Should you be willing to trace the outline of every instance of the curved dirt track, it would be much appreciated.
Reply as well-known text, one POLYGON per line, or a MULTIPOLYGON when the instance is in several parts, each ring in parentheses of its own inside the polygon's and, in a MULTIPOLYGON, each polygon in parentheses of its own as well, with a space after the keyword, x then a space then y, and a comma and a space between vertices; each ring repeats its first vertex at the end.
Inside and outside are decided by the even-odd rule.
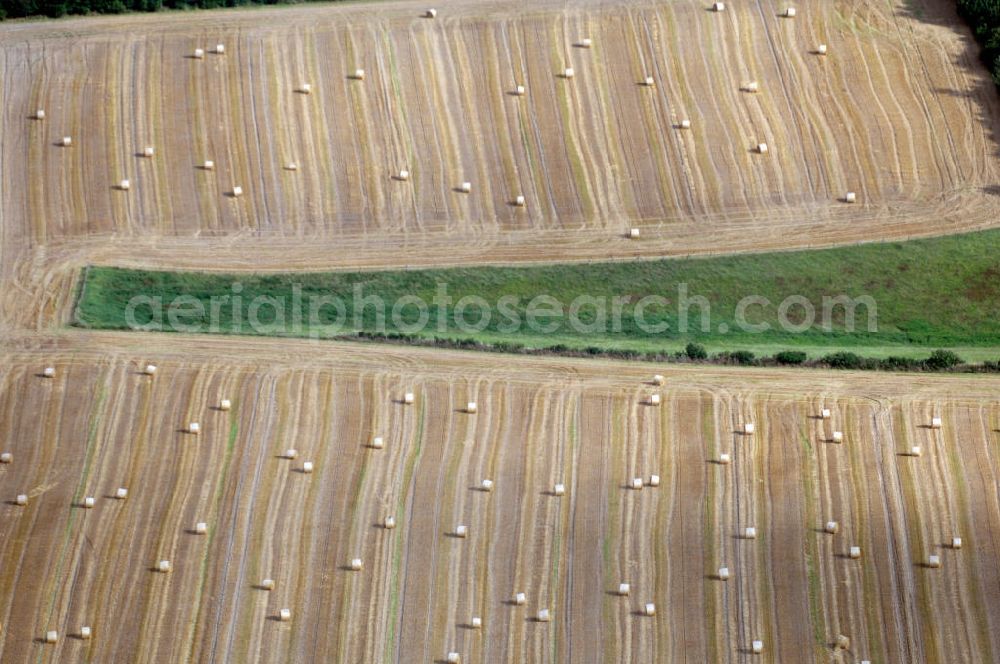
POLYGON ((752 639, 765 641, 765 661, 994 661, 1000 645, 998 466, 999 380, 670 367, 661 408, 642 403, 656 389, 643 381, 663 367, 590 361, 497 358, 465 353, 264 340, 244 345, 159 335, 72 335, 51 338, 47 351, 31 350, 38 337, 13 341, 0 369, 0 441, 15 463, 0 466, 0 658, 4 661, 438 661, 454 649, 470 661, 742 661, 752 639), (660 474, 659 488, 628 489, 630 479, 660 474), (839 633, 852 638, 849 654, 834 654, 829 646, 839 633), (63 634, 57 645, 38 642, 49 628, 63 634), (85 623, 95 630, 90 642, 72 637, 85 623), (943 557, 940 570, 922 566, 931 552, 943 557), (153 380, 138 372, 150 360, 160 367, 153 380), (552 623, 532 620, 540 607, 552 610, 552 623), (820 532, 831 518, 842 525, 837 536, 820 532), (736 434, 748 420, 758 424, 753 437, 736 434), (638 615, 646 601, 658 605, 656 617, 638 615), (230 413, 212 409, 222 397, 234 401, 230 413), (160 559, 172 560, 169 575, 152 570, 160 559), (945 420, 940 432, 924 427, 933 415, 945 420), (632 584, 629 598, 613 594, 619 582, 632 584), (9 504, 19 492, 31 496, 25 508, 9 504), (485 477, 496 482, 491 494, 475 489, 485 477), (527 593, 524 608, 509 604, 514 592, 527 593), (923 445, 921 458, 901 456, 913 444, 923 445), (53 380, 36 375, 49 363, 58 370, 53 380), (202 424, 198 437, 181 431, 193 420, 202 424), (412 407, 397 402, 410 389, 418 396, 412 407), (127 501, 110 498, 118 486, 130 488, 127 501), (851 545, 862 546, 861 561, 844 556, 851 545), (729 582, 713 578, 721 565, 732 570, 729 582), (274 620, 280 608, 291 608, 291 623, 274 620), (354 556, 364 559, 363 572, 345 568, 354 556), (470 528, 466 539, 450 536, 459 523, 470 528), (747 525, 758 528, 755 541, 739 537, 747 525), (944 546, 955 535, 964 538, 959 552, 944 546), (466 628, 473 615, 483 617, 482 631, 466 628), (386 514, 398 519, 394 531, 380 527, 386 514), (834 429, 845 432, 844 444, 828 443, 834 429), (382 451, 367 447, 373 436, 385 437, 382 451), (207 536, 191 532, 197 521, 209 523, 207 536), (88 494, 97 497, 94 510, 78 506, 88 494), (733 454, 731 465, 714 463, 721 451, 733 454), (563 498, 549 494, 556 482, 568 487, 563 498), (256 587, 264 577, 276 580, 271 592, 256 587), (825 406, 834 412, 829 422, 814 417, 825 406), (477 415, 462 412, 470 399, 478 403, 477 415), (307 459, 317 466, 312 475, 299 472, 307 459), (280 458, 292 446, 299 459, 280 458))

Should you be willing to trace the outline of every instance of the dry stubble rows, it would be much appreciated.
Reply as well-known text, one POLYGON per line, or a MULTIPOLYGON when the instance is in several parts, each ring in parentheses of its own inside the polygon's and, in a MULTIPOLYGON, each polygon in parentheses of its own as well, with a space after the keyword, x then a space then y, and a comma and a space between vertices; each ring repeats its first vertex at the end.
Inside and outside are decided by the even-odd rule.
POLYGON ((772 387, 748 387, 739 373, 716 370, 672 376, 659 409, 642 403, 654 388, 637 379, 645 368, 552 361, 526 361, 513 381, 494 360, 418 351, 413 360, 438 367, 423 373, 363 347, 352 351, 356 363, 278 364, 268 371, 251 362, 169 358, 154 380, 139 374, 141 364, 96 351, 56 355, 57 378, 38 378, 40 355, 10 355, 0 378, 0 440, 15 462, 0 467, 0 618, 3 661, 250 661, 433 661, 456 649, 472 661, 733 661, 756 639, 764 640, 768 661, 828 661, 837 634, 852 637, 851 655, 881 661, 992 661, 998 649, 998 466, 994 451, 1000 419, 995 400, 961 393, 961 382, 929 378, 925 396, 910 398, 902 381, 876 377, 826 391, 804 388, 820 375, 762 374, 772 387), (893 383, 880 400, 864 398, 870 380, 893 383), (659 488, 628 489, 632 477, 661 476, 659 488), (56 646, 36 641, 50 628, 64 635, 56 646), (941 570, 922 567, 931 552, 943 556, 941 570), (72 637, 85 623, 95 630, 89 643, 72 637), (747 420, 758 424, 753 438, 735 434, 747 420), (541 607, 554 612, 551 624, 531 620, 541 607), (831 518, 842 525, 838 536, 819 532, 831 518), (417 392, 414 407, 396 402, 407 389, 417 392), (945 418, 941 432, 924 428, 934 414, 945 418), (655 618, 636 614, 647 601, 657 605, 655 618), (151 569, 163 558, 174 563, 169 575, 151 569), (900 456, 913 444, 923 445, 922 458, 900 456), (223 397, 234 400, 229 413, 211 408, 223 397), (9 504, 19 492, 31 496, 27 508, 9 504), (518 590, 528 595, 524 608, 508 604, 518 590), (181 431, 192 420, 202 424, 199 437, 181 431), (632 584, 629 598, 614 595, 620 581, 632 584), (728 583, 713 578, 721 565, 733 572, 728 583), (496 483, 492 494, 475 490, 486 477, 496 483), (130 489, 125 502, 110 498, 119 485, 130 489), (209 523, 208 536, 190 532, 198 520, 209 523), (960 552, 944 547, 955 535, 965 540, 960 552), (344 568, 355 556, 364 559, 363 572, 344 568), (833 410, 832 421, 814 419, 823 405, 833 410), (271 592, 254 587, 268 576, 277 582, 271 592), (289 624, 273 619, 286 606, 293 612, 289 624), (863 547, 860 561, 845 557, 851 545, 863 547), (846 433, 843 445, 827 442, 835 429, 846 433), (367 447, 374 435, 386 438, 382 451, 367 447), (739 538, 746 526, 757 527, 757 540, 739 538), (466 539, 450 536, 460 523, 470 528, 466 539), (87 494, 98 500, 91 511, 78 506, 87 494), (387 514, 398 519, 394 531, 380 527, 387 514), (473 616, 483 617, 482 631, 466 628, 473 616), (714 463, 722 451, 733 454, 729 466, 714 463), (560 481, 568 488, 564 498, 549 494, 560 481), (470 399, 479 403, 475 416, 461 411, 470 399), (300 451, 294 462, 280 457, 288 447, 300 451), (316 463, 313 475, 298 472, 306 460, 316 463))

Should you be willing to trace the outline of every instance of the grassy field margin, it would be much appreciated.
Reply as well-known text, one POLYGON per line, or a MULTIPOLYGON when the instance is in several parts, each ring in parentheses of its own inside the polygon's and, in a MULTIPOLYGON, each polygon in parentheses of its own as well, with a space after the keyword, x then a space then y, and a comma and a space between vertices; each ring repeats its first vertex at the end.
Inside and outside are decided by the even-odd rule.
POLYGON ((690 353, 688 343, 701 345, 727 363, 752 364, 761 355, 792 349, 802 358, 784 364, 797 364, 847 351, 882 360, 885 366, 848 368, 925 369, 912 361, 937 348, 955 349, 966 361, 1000 360, 1000 229, 976 233, 900 243, 874 244, 830 249, 719 257, 607 263, 354 272, 247 274, 169 272, 92 266, 85 269, 73 324, 94 329, 173 329, 170 313, 185 326, 179 331, 319 338, 359 338, 519 352, 546 351, 572 354, 707 359, 690 353), (140 305, 128 316, 129 303, 136 297, 156 298, 163 306, 140 305), (324 304, 312 313, 310 303, 335 298, 343 309, 324 304), (384 319, 369 298, 384 302, 384 319), (841 297, 854 301, 853 328, 849 307, 841 297), (768 327, 765 331, 748 331, 747 325, 768 327), (250 327, 251 313, 258 324, 250 327))

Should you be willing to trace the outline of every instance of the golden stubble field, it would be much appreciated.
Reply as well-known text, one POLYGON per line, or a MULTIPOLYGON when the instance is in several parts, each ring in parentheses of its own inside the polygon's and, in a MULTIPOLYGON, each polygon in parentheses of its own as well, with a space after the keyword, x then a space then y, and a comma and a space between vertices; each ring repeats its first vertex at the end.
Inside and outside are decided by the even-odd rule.
POLYGON ((593 361, 496 358, 458 352, 278 341, 86 334, 53 341, 46 351, 8 351, 0 371, 0 441, 14 462, 0 466, 0 659, 7 661, 442 661, 453 650, 469 661, 741 661, 755 639, 764 642, 762 661, 992 662, 1000 650, 1000 544, 998 380, 669 367, 665 388, 647 383, 656 366, 593 361), (630 481, 656 474, 661 485, 634 490, 630 481), (847 652, 831 648, 839 634, 851 638, 847 652), (57 645, 39 642, 48 630, 60 631, 57 645), (158 363, 155 379, 140 374, 147 361, 158 363), (85 624, 94 631, 88 642, 74 636, 85 624), (821 531, 831 519, 841 526, 836 536, 821 531), (154 570, 159 560, 171 560, 170 574, 154 570), (645 403, 653 392, 664 397, 659 408, 645 403), (214 409, 224 397, 234 404, 228 413, 214 409), (542 608, 551 610, 551 623, 534 619, 542 608), (48 364, 57 370, 51 380, 37 375, 48 364), (198 436, 183 432, 192 421, 202 425, 198 436), (753 437, 740 434, 747 421, 757 425, 753 437), (126 501, 111 497, 119 486, 129 489, 126 501), (622 581, 631 585, 627 598, 615 594, 622 581), (930 555, 940 555, 941 568, 926 567, 930 555), (494 480, 492 492, 478 491, 483 479, 494 480), (276 620, 281 608, 291 609, 291 621, 276 620), (12 504, 19 493, 29 496, 27 507, 12 504), (275 579, 273 591, 258 588, 264 578, 275 579), (850 546, 861 546, 861 559, 849 559, 850 546), (731 570, 727 582, 716 578, 720 566, 731 570), (642 615, 646 603, 656 604, 656 616, 642 615), (942 430, 929 429, 932 417, 942 417, 942 430), (81 508, 85 496, 95 496, 95 508, 81 508), (416 403, 399 403, 408 390, 416 403), (917 444, 923 456, 905 456, 917 444))
MULTIPOLYGON (((778 16, 785 3, 760 0, 729 3, 726 13, 706 12, 707 2, 560 3, 450 2, 434 20, 421 18, 424 5, 401 2, 87 19, 0 26, 0 225, 3 230, 2 275, 6 292, 28 290, 36 300, 71 284, 77 268, 89 262, 196 269, 307 269, 622 258, 779 249, 940 234, 996 225, 998 101, 968 37, 945 0, 892 1, 801 0, 794 20, 778 16), (195 48, 210 49, 224 43, 226 54, 191 58, 195 48), (849 190, 858 196, 854 206, 840 201, 849 190), (760 84, 757 94, 740 90, 752 80, 760 84), (642 232, 638 241, 623 237, 633 226, 642 232), (519 83, 527 88, 523 98, 510 94, 519 83), (348 78, 363 67, 364 81, 348 78), (393 180, 405 168, 409 181, 393 180), (559 76, 570 65, 573 79, 559 76)), ((5 296, 6 318, 37 324, 5 296)))
POLYGON ((1000 384, 996 378, 735 370, 525 358, 301 341, 116 334, 67 329, 79 269, 91 263, 160 268, 286 270, 606 259, 778 249, 947 233, 997 225, 996 95, 943 0, 886 2, 800 0, 794 21, 776 16, 785 3, 731 1, 725 14, 706 12, 704 2, 565 3, 452 2, 433 20, 419 18, 423 5, 395 2, 3 24, 0 37, 0 451, 13 454, 0 468, 0 662, 441 661, 454 650, 468 662, 743 661, 754 639, 764 643, 760 662, 994 662, 1000 655, 1000 504, 996 495, 1000 384), (656 372, 668 374, 661 407, 644 405, 656 372), (661 486, 630 490, 631 479, 655 474, 661 486), (225 56, 187 57, 222 41, 225 56), (847 652, 831 649, 839 634, 851 638, 847 652), (138 373, 150 361, 160 368, 154 380, 138 373), (752 438, 736 434, 747 421, 758 425, 752 438), (830 519, 841 524, 837 536, 820 532, 830 519), (396 402, 412 389, 415 405, 396 402), (900 456, 918 444, 922 457, 900 456))

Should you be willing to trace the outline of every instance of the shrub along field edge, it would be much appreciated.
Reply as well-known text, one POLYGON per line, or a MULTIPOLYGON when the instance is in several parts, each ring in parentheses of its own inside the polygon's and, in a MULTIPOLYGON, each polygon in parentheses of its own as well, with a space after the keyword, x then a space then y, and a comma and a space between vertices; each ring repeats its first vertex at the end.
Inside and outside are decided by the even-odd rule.
POLYGON ((982 47, 981 59, 990 71, 995 82, 1000 86, 1000 0, 958 0, 958 13, 968 24, 972 30, 974 36, 982 47))

